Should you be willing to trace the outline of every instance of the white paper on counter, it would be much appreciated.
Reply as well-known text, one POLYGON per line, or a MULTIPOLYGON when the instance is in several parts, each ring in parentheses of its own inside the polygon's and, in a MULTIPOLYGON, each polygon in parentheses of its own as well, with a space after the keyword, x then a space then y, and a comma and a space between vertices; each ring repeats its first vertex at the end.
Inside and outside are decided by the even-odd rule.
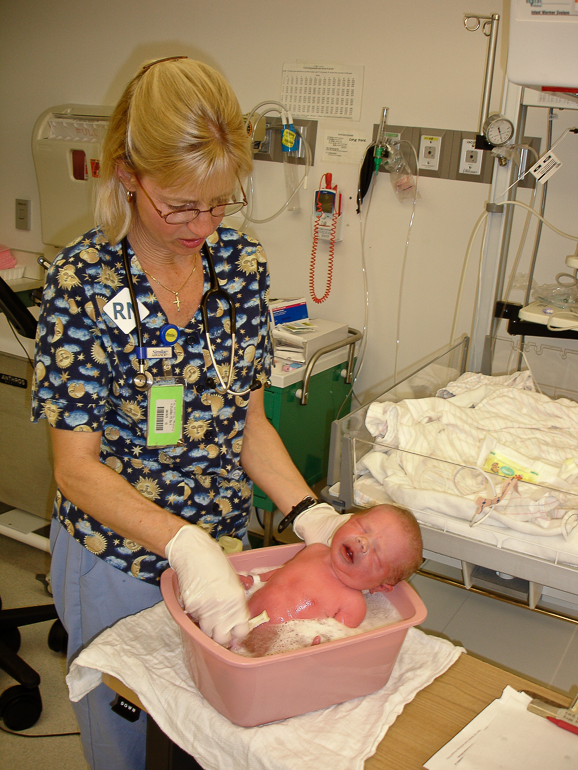
POLYGON ((494 701, 424 765, 425 770, 449 770, 455 768, 463 770, 543 770, 570 770, 578 767, 578 736, 554 725, 546 719, 528 711, 527 706, 532 698, 507 686, 500 699, 494 701))

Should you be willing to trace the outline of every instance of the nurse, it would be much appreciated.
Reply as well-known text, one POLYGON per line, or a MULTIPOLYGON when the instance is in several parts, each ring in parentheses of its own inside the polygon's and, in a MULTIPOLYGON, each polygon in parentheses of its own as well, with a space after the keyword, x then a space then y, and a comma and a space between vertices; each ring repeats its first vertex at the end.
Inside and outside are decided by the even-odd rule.
MULTIPOLYGON (((263 386, 269 375, 272 355, 267 306, 269 280, 265 254, 259 242, 220 223, 225 215, 239 211, 247 204, 241 183, 251 169, 252 154, 239 105, 228 83, 211 67, 180 56, 144 65, 128 85, 111 118, 102 153, 95 227, 62 250, 48 271, 38 328, 33 393, 33 420, 47 419, 51 427, 57 491, 51 530, 52 584, 56 609, 69 635, 69 659, 114 621, 160 602, 159 575, 170 565, 176 570, 187 611, 197 617, 204 631, 223 644, 248 632, 244 593, 216 540, 223 535, 245 538, 254 480, 284 514, 299 514, 299 534, 308 542, 327 542, 343 520, 328 506, 318 505, 263 412, 263 386), (231 312, 217 295, 207 300, 208 330, 202 324, 201 301, 210 286, 210 258, 219 284, 230 296, 236 311, 236 349, 231 348, 231 312), (128 266, 142 326, 138 335, 127 285, 128 266), (218 384, 227 381, 231 366, 234 370, 229 393, 218 384)), ((91 768, 145 768, 145 719, 131 724, 111 711, 112 692, 102 685, 75 705, 86 758, 91 768)))

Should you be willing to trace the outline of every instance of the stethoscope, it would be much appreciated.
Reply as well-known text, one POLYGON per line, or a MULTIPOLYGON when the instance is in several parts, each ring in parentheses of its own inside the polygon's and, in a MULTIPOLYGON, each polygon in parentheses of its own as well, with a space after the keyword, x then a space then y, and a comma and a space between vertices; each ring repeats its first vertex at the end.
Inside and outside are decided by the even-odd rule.
MULTIPOLYGON (((221 395, 228 393, 235 396, 243 396, 262 387, 262 381, 254 379, 249 388, 237 391, 231 388, 234 369, 234 362, 236 350, 236 314, 235 305, 230 295, 220 286, 208 247, 204 242, 201 251, 208 265, 210 284, 209 288, 203 295, 200 305, 208 352, 217 377, 217 381, 212 377, 206 377, 206 383, 209 388, 214 389, 221 395), (209 333, 208 300, 212 297, 219 298, 228 306, 230 322, 231 348, 227 379, 225 383, 216 363, 213 346, 211 342, 209 333)), ((146 370, 146 349, 143 345, 143 339, 141 321, 129 262, 127 240, 126 235, 121 242, 124 266, 127 279, 127 284, 132 304, 138 342, 137 355, 138 371, 133 380, 135 388, 140 391, 148 391, 153 384, 153 378, 150 372, 146 370)))

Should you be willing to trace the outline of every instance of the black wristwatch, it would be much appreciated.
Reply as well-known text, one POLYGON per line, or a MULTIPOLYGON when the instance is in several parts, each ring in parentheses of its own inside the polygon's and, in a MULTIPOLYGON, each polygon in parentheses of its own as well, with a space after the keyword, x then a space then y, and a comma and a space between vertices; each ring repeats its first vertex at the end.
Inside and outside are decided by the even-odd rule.
POLYGON ((279 533, 283 532, 289 524, 292 524, 296 517, 304 511, 318 504, 318 500, 310 496, 306 496, 296 505, 289 512, 282 520, 279 524, 278 529, 279 533))

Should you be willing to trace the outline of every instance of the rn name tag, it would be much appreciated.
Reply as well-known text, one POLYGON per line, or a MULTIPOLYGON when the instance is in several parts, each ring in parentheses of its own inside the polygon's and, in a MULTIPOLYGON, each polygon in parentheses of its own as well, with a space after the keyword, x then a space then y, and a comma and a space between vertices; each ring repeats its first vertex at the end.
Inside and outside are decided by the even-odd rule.
POLYGON ((136 347, 135 350, 137 357, 142 359, 146 358, 155 359, 168 359, 172 358, 173 352, 173 347, 136 347))
MULTIPOLYGON (((124 333, 128 334, 135 329, 136 325, 133 308, 128 287, 125 287, 104 306, 103 310, 109 317, 117 327, 121 329, 124 333)), ((140 301, 137 301, 140 319, 142 320, 148 316, 150 312, 140 301)))

